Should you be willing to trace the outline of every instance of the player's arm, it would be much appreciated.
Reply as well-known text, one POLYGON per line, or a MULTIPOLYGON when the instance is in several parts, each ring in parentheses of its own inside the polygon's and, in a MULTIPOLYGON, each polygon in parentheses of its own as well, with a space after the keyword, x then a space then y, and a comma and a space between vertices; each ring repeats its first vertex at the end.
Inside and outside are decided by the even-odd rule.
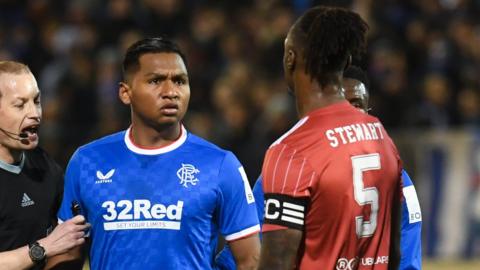
POLYGON ((307 209, 310 199, 310 186, 315 173, 309 165, 306 159, 297 153, 296 149, 291 149, 286 145, 280 143, 268 150, 262 171, 264 199, 265 210, 264 211, 264 223, 262 229, 262 245, 259 269, 293 269, 296 263, 299 247, 303 244, 304 226, 307 213, 307 209))
POLYGON ((229 242, 229 245, 234 257, 238 270, 257 269, 259 259, 260 255, 260 243, 258 233, 254 234, 244 238, 229 242))
POLYGON ((246 173, 240 163, 232 153, 227 153, 223 161, 218 175, 219 181, 218 213, 216 217, 221 232, 224 236, 230 247, 238 269, 257 269, 260 250, 260 243, 258 237, 258 233, 260 229, 254 197, 252 193, 246 173))
POLYGON ((270 231, 263 234, 261 254, 259 269, 260 270, 272 269, 273 270, 292 269, 295 263, 296 256, 304 233, 300 230, 294 229, 281 229, 283 230, 270 231))
MULTIPOLYGON (((260 263, 259 269, 292 269, 296 262, 297 253, 303 238, 305 212, 308 202, 308 197, 295 197, 283 194, 273 194, 265 193, 265 208, 264 223, 262 235, 262 245, 260 263)), ((266 181, 264 184, 268 184, 266 181)))
MULTIPOLYGON (((222 270, 236 270, 236 263, 228 242, 224 247, 218 254, 215 261, 218 268, 222 270)), ((257 210, 258 217, 261 227, 263 220, 264 202, 264 196, 262 188, 262 180, 261 175, 257 180, 254 186, 253 191, 253 195, 255 199, 255 202, 257 210)), ((259 232, 258 236, 261 241, 261 235, 259 232)))

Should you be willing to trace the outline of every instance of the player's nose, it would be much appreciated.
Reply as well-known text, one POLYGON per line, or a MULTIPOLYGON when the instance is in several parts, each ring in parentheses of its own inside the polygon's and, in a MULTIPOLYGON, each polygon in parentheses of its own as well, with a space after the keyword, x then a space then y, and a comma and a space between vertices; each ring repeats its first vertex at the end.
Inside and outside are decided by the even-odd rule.
POLYGON ((161 96, 162 98, 166 98, 175 99, 179 97, 179 95, 177 89, 177 85, 171 80, 166 80, 164 84, 162 85, 161 96))

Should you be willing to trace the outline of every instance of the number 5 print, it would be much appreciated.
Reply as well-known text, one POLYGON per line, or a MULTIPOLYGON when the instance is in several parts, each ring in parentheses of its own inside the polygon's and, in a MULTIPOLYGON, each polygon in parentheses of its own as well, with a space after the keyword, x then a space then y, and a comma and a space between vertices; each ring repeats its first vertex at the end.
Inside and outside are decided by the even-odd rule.
POLYGON ((377 215, 379 208, 379 197, 377 187, 372 187, 364 188, 363 176, 363 172, 371 170, 379 170, 381 167, 380 160, 380 156, 377 152, 373 154, 361 155, 351 157, 353 170, 353 175, 354 197, 357 203, 361 206, 368 204, 371 204, 371 213, 369 221, 364 221, 363 215, 355 217, 356 229, 357 238, 372 236, 376 229, 377 225, 377 215))

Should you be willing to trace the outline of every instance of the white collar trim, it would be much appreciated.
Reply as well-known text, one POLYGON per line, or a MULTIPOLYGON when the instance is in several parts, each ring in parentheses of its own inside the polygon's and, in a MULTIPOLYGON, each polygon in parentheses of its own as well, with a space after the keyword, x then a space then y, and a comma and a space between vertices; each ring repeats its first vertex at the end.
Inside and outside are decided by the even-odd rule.
POLYGON ((302 126, 302 125, 306 123, 309 117, 310 116, 306 116, 300 120, 289 130, 273 143, 269 148, 270 148, 276 145, 281 143, 285 138, 291 134, 296 130, 302 126))
POLYGON ((183 125, 181 127, 181 134, 179 138, 175 141, 169 145, 158 148, 150 149, 143 148, 138 146, 134 144, 130 137, 131 130, 130 126, 125 133, 124 140, 126 145, 128 149, 135 153, 143 155, 155 155, 162 154, 173 151, 174 150, 178 148, 186 141, 187 137, 187 132, 183 125))
POLYGON ((0 160, 0 168, 15 174, 20 174, 24 166, 25 160, 25 153, 22 153, 21 160, 19 165, 14 165, 6 163, 0 160))

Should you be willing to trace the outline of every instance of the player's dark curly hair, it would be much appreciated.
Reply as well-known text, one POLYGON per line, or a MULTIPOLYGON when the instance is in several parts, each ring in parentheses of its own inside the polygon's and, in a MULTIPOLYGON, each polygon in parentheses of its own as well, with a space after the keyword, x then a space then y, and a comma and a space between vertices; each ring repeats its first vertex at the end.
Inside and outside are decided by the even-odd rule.
POLYGON ((139 66, 139 59, 143 54, 152 53, 177 53, 182 59, 186 66, 187 64, 186 57, 175 42, 166 38, 162 37, 156 37, 152 38, 148 38, 140 40, 136 42, 128 48, 125 57, 123 61, 123 75, 125 79, 128 73, 138 70, 139 66))
POLYGON ((300 17, 295 24, 293 30, 294 40, 297 41, 295 46, 300 46, 303 50, 303 55, 306 65, 306 71, 312 78, 317 80, 322 86, 331 82, 333 73, 341 72, 345 68, 350 57, 357 58, 361 56, 365 51, 366 47, 366 33, 368 29, 367 23, 357 14, 353 12, 342 8, 319 6, 309 10, 300 17))
POLYGON ((364 85, 366 88, 367 92, 368 92, 370 85, 368 78, 365 72, 359 67, 354 65, 350 65, 343 73, 343 78, 348 78, 357 80, 364 84, 364 85))

